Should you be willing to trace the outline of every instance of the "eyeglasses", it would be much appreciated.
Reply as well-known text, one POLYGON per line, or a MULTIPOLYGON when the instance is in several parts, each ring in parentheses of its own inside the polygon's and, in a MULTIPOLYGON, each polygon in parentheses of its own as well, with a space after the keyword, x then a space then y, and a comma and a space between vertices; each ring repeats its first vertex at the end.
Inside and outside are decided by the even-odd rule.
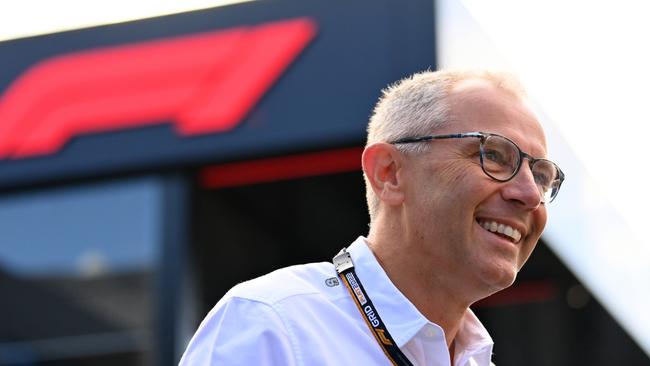
POLYGON ((442 139, 465 138, 480 138, 480 162, 483 172, 495 181, 506 182, 512 179, 520 169, 524 158, 528 159, 532 173, 543 203, 550 202, 555 198, 565 177, 560 168, 550 160, 535 158, 521 150, 514 142, 507 138, 496 134, 480 132, 470 132, 466 133, 400 138, 390 144, 400 144, 415 143, 442 139))

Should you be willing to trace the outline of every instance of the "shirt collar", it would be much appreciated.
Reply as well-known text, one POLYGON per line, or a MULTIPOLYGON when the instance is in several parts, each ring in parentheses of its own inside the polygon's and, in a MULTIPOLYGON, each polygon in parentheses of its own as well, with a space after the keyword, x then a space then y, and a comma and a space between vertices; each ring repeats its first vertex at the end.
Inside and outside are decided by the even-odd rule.
POLYGON ((492 339, 485 328, 472 311, 468 309, 463 317, 461 325, 455 339, 455 354, 454 358, 457 360, 461 360, 467 357, 474 356, 480 354, 486 359, 484 361, 487 365, 490 361, 493 345, 494 344, 492 339))
MULTIPOLYGON (((367 293, 396 343, 401 348, 410 340, 427 324, 431 324, 439 328, 436 324, 429 322, 405 296, 396 288, 387 275, 368 246, 364 237, 359 237, 348 249, 354 264, 355 270, 367 293)), ((456 338, 456 353, 462 350, 468 351, 486 347, 492 347, 493 342, 487 331, 469 308, 463 318, 461 326, 456 338)))
POLYGON ((367 245, 364 237, 359 237, 348 249, 353 261, 356 273, 394 340, 398 347, 403 347, 428 321, 415 307, 394 285, 390 280, 367 245))

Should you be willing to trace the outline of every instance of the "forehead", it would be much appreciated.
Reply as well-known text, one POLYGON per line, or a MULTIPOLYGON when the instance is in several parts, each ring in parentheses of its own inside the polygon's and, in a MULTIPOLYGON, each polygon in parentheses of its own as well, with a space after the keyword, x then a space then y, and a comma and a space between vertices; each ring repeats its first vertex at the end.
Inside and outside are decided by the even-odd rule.
POLYGON ((512 92, 500 88, 485 80, 468 80, 460 83, 454 87, 449 96, 450 116, 451 123, 446 127, 455 132, 464 132, 479 131, 500 134, 512 140, 523 150, 537 157, 545 157, 547 153, 546 148, 546 141, 543 129, 527 102, 512 92))

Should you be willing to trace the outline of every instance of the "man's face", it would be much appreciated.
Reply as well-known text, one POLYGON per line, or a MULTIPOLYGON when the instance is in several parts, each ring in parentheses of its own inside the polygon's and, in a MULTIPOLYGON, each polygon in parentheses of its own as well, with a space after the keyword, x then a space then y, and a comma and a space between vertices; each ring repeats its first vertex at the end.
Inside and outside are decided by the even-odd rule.
MULTIPOLYGON (((478 154, 480 140, 473 138, 433 140, 429 152, 409 157, 405 169, 407 189, 405 214, 410 238, 418 247, 416 252, 434 266, 442 267, 440 272, 449 277, 444 282, 462 284, 469 291, 486 290, 486 295, 509 286, 535 247, 545 225, 547 217, 546 207, 542 203, 527 160, 523 161, 521 169, 513 179, 507 182, 497 182, 486 175, 481 168, 478 154), (521 238, 516 241, 517 234, 504 235, 485 229, 494 226, 504 225, 504 229, 510 234, 508 227, 519 232, 521 238)), ((450 99, 452 123, 434 133, 439 134, 481 131, 499 134, 512 140, 524 151, 535 157, 546 157, 546 148, 543 130, 527 105, 510 94, 492 86, 487 81, 465 81, 455 88, 450 99)))

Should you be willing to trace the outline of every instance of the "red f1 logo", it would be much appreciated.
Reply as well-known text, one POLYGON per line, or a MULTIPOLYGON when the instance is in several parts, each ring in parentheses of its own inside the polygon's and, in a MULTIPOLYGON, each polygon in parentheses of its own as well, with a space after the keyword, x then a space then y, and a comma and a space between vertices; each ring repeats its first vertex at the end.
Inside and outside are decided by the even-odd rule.
POLYGON ((233 128, 241 121, 273 83, 314 37, 316 30, 315 24, 311 19, 300 18, 248 27, 242 27, 168 39, 80 52, 47 59, 28 70, 12 83, 0 99, 0 159, 50 154, 59 150, 73 137, 81 134, 129 128, 173 120, 178 134, 187 135, 222 132, 233 128))

